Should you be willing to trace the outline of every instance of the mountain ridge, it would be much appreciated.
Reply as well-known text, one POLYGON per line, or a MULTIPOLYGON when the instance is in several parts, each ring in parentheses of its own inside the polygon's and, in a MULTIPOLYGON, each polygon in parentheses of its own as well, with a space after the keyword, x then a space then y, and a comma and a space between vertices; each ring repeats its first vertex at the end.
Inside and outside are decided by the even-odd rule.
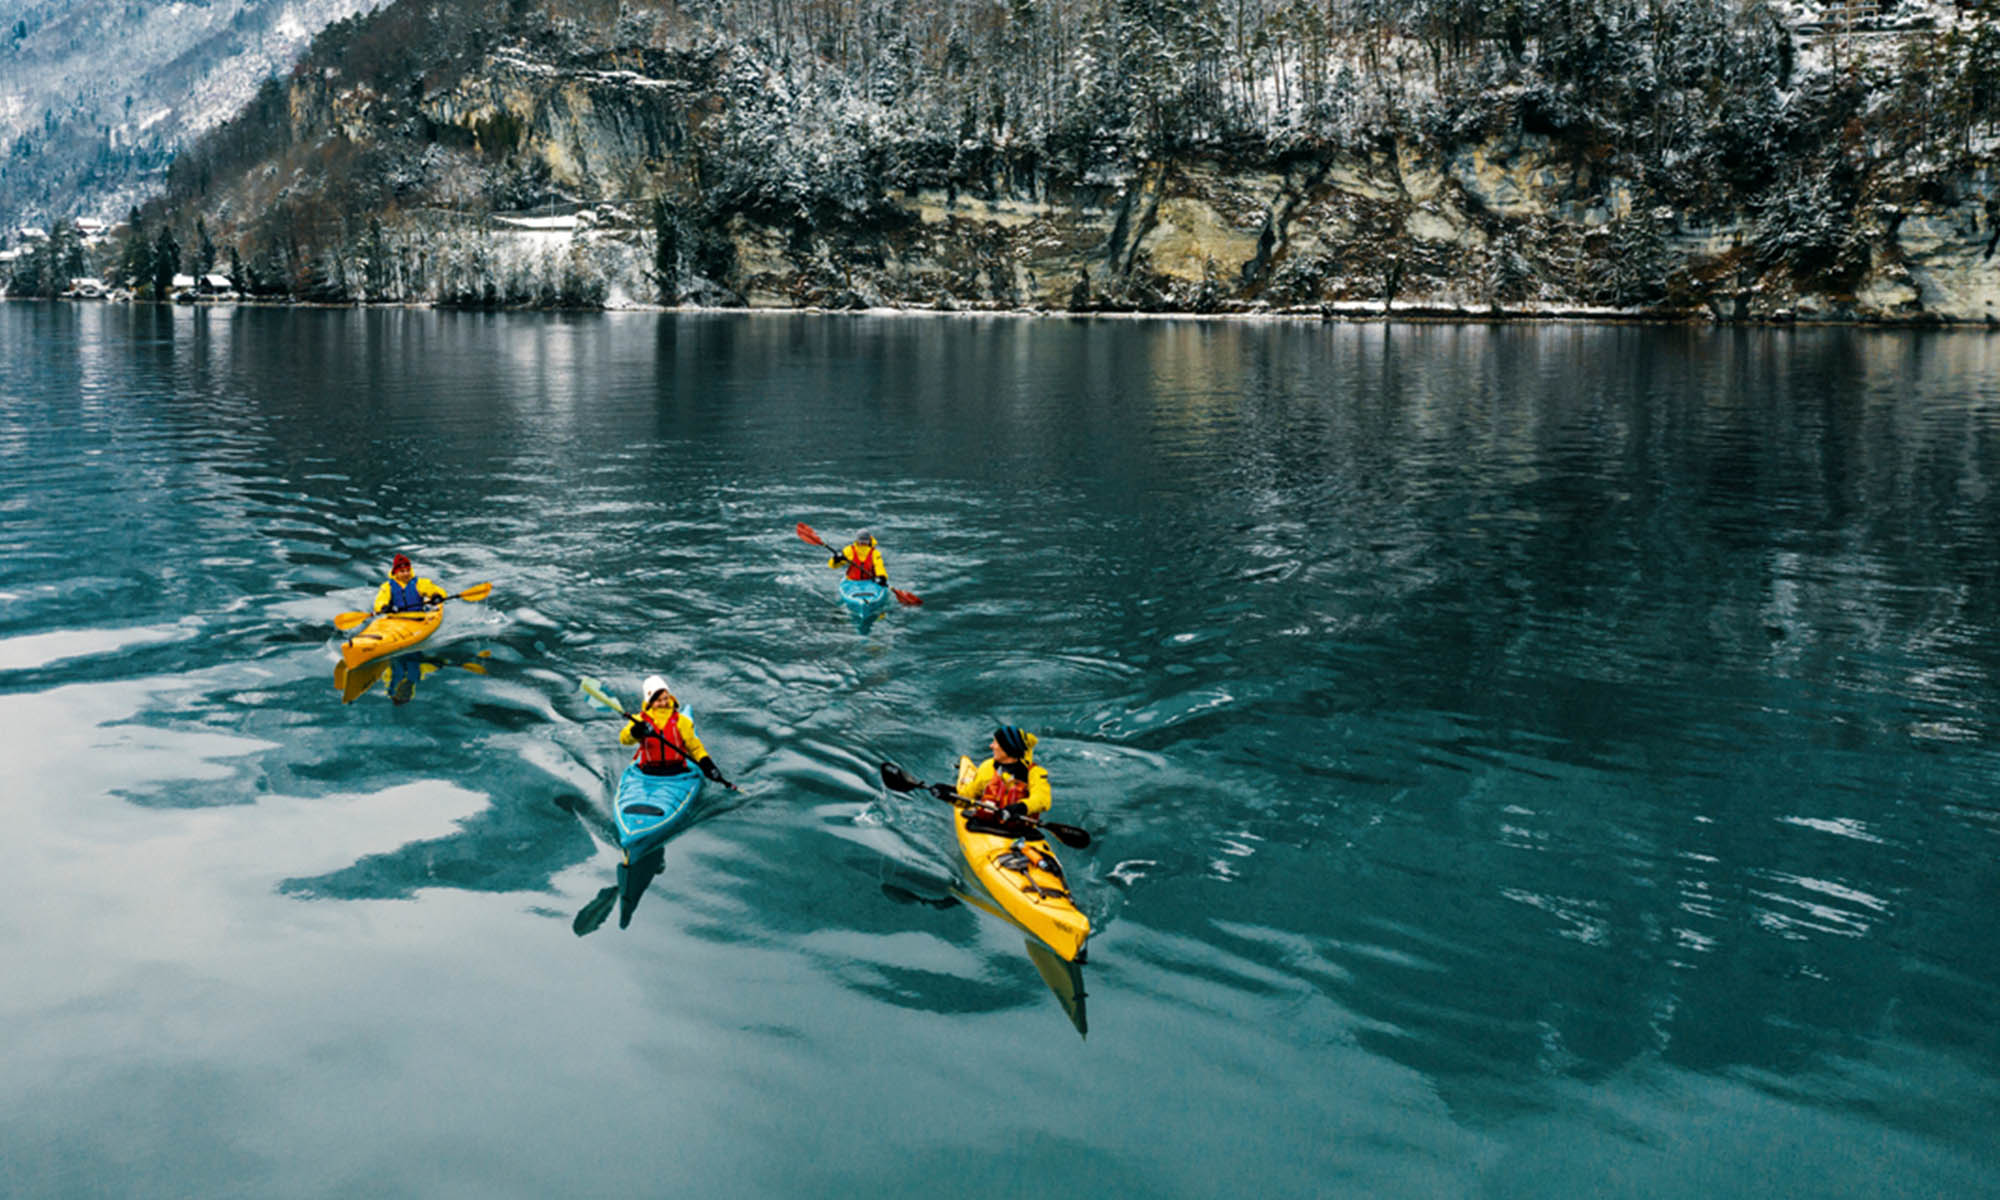
POLYGON ((1289 0, 1222 7, 1207 0, 937 5, 917 27, 892 0, 801 9, 709 0, 700 5, 582 0, 400 0, 322 34, 294 73, 180 157, 147 220, 190 231, 197 215, 246 262, 247 290, 297 298, 491 304, 636 302, 1149 311, 1586 312, 1739 318, 1990 320, 1994 301, 1992 130, 2000 109, 2000 37, 1987 17, 1934 9, 1903 13, 1900 32, 1830 34, 1764 5, 1576 0, 1542 7, 1417 4, 1388 28, 1360 2, 1326 8, 1349 24, 1288 35, 1289 0), (493 222, 494 213, 533 207, 585 213, 566 240, 493 222))
POLYGON ((35 0, 0 21, 0 195, 0 217, 42 225, 57 216, 115 220, 160 188, 168 165, 182 144, 239 113, 263 78, 286 72, 322 27, 376 7, 382 0, 181 0, 164 4, 122 0, 35 0))

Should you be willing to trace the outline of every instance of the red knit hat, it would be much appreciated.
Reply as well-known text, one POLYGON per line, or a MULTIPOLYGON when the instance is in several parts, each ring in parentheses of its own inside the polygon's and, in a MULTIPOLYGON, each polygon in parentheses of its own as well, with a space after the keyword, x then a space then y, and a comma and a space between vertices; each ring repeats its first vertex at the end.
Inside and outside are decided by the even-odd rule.
POLYGON ((403 554, 397 553, 392 560, 391 573, 412 568, 411 560, 403 554))

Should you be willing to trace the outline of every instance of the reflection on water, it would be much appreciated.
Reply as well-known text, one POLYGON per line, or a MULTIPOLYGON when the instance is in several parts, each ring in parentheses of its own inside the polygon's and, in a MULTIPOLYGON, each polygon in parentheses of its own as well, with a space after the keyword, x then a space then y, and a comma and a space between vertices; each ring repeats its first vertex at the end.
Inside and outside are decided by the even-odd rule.
POLYGON ((0 305, 0 727, 8 730, 10 845, 0 911, 36 914, 0 933, 14 981, 0 1005, 24 1048, 0 1069, 9 1193, 288 1191, 302 1177, 342 1190, 463 1190, 439 1163, 487 1162, 506 1192, 721 1175, 750 1195, 860 1182, 886 1195, 934 1194, 940 1177, 1026 1183, 1016 1145, 1084 1193, 1466 1194, 1483 1190, 1866 1193, 1892 1178, 1920 1195, 1989 1188, 2000 1093, 2000 967, 1990 952, 2000 758, 2000 340, 1915 333, 605 315, 601 317, 0 305), (1016 931, 933 885, 963 872, 942 806, 883 794, 874 762, 945 764, 1004 720, 1036 731, 1062 819, 1096 838, 1064 863, 1092 924, 1093 1037, 1050 1041, 1049 993, 1084 1030, 1081 977, 1053 978, 1016 931), (574 680, 666 674, 742 792, 674 838, 658 871, 619 874, 605 813, 625 754, 574 680), (460 606, 421 651, 326 683, 330 615, 369 604, 381 560, 399 549, 439 578, 496 580, 492 602, 460 606), (857 633, 794 527, 872 528, 927 601, 857 633), (936 1116, 997 1093, 973 1045, 1013 1047, 1009 1149, 936 1116), (827 1122, 871 1096, 869 1135, 827 1122), (607 920, 617 904, 626 936, 578 939, 607 920), (599 1133, 645 1149, 606 1163, 599 1133))
POLYGON ((334 669, 334 688, 341 693, 342 704, 352 703, 379 683, 386 681, 386 689, 392 702, 398 705, 408 703, 414 696, 417 683, 439 670, 451 667, 478 675, 487 675, 487 665, 479 660, 491 657, 491 650, 482 650, 471 660, 454 662, 414 653, 369 661, 350 669, 344 661, 336 663, 334 669))
POLYGON ((881 608, 857 609, 848 605, 848 611, 856 633, 865 637, 886 610, 881 608))
POLYGON ((617 868, 617 881, 600 890, 576 915, 572 923, 572 931, 580 938, 600 927, 614 906, 619 911, 619 929, 628 928, 637 905, 650 883, 664 871, 665 847, 657 846, 640 856, 636 862, 621 859, 617 868))
POLYGON ((1024 946, 1030 962, 1080 1036, 1088 1034, 1082 964, 1063 959, 1022 926, 975 885, 968 884, 962 877, 931 878, 920 870, 904 867, 889 857, 882 861, 883 877, 878 887, 885 898, 899 905, 926 907, 935 910, 951 910, 961 905, 976 910, 1024 935, 1024 946))

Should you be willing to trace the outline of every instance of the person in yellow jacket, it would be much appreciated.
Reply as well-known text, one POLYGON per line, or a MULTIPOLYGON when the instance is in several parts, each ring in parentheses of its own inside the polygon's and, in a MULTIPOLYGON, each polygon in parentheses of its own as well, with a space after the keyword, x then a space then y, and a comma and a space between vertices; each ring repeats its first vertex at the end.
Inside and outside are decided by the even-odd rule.
POLYGON ((829 568, 846 567, 846 578, 850 580, 871 580, 881 586, 887 587, 886 565, 876 540, 868 530, 862 530, 856 534, 854 541, 835 554, 828 562, 829 568))
POLYGON ((970 801, 976 815, 1003 819, 1009 816, 1036 816, 1048 812, 1053 800, 1046 770, 1032 762, 1037 737, 1009 724, 996 728, 990 745, 992 756, 968 773, 963 770, 956 788, 940 783, 931 790, 942 798, 970 801))
POLYGON ((376 613, 418 611, 447 599, 448 593, 428 577, 415 577, 411 560, 399 553, 394 556, 389 579, 378 590, 374 608, 376 613))
POLYGON ((684 773, 692 762, 709 779, 732 791, 736 786, 724 777, 695 732, 691 718, 679 708, 677 699, 661 676, 653 675, 646 678, 642 686, 644 702, 640 711, 631 715, 619 738, 620 745, 637 746, 634 759, 642 772, 651 775, 674 775, 684 773))

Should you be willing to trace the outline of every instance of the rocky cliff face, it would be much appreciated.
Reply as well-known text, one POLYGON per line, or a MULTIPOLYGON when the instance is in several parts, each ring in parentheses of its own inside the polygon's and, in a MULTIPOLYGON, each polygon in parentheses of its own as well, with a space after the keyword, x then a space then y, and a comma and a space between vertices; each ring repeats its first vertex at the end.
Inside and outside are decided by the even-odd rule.
MULTIPOLYGON (((1850 268, 1813 270, 1813 242, 1784 260, 1752 248, 1769 213, 1684 211, 1642 199, 1653 191, 1574 149, 1517 129, 1445 146, 1392 139, 1363 151, 1154 161, 1077 186, 1035 172, 985 171, 971 187, 887 188, 826 219, 712 202, 731 155, 751 152, 715 133, 733 103, 723 81, 733 67, 722 54, 599 54, 585 66, 517 45, 492 52, 445 85, 394 98, 326 74, 292 80, 293 162, 313 146, 371 153, 395 182, 387 235, 406 247, 430 243, 488 210, 542 204, 549 213, 610 203, 628 219, 576 228, 562 254, 600 276, 613 302, 685 301, 743 305, 1228 313, 1488 315, 1993 322, 2000 313, 2000 176, 1989 166, 1868 199, 1838 241, 1850 268), (661 198, 674 215, 666 225, 652 207, 661 198)), ((311 170, 295 172, 274 192, 268 163, 254 203, 240 183, 200 201, 211 223, 276 203, 324 202, 311 170)), ((552 254, 546 229, 530 239, 484 225, 485 262, 552 254)), ((413 276, 409 298, 444 298, 436 281, 413 276)))
POLYGON ((1900 206, 1884 204, 1865 232, 1873 248, 1870 272, 1856 296, 1857 311, 1901 316, 1928 314, 1955 320, 1991 323, 2000 318, 2000 262, 1995 259, 1996 241, 2000 241, 2000 177, 1989 167, 1963 175, 1949 195, 1932 202, 1900 206))
POLYGON ((726 282, 748 304, 1077 310, 1369 314, 1646 316, 1765 320, 1993 322, 2000 299, 2000 181, 1990 169, 1968 174, 1943 198, 1880 207, 1855 233, 1867 253, 1867 269, 1850 292, 1803 288, 1783 269, 1760 269, 1748 258, 1751 218, 1704 222, 1670 210, 1634 213, 1630 182, 1550 160, 1537 146, 1515 143, 1470 145, 1439 161, 1412 150, 1264 167, 1202 162, 1158 163, 1098 195, 918 192, 890 197, 902 218, 863 233, 804 238, 739 220, 730 228, 740 272, 726 282), (1644 302, 1619 303, 1607 291, 1632 243, 1614 235, 1635 220, 1645 222, 1662 294, 1644 302))

